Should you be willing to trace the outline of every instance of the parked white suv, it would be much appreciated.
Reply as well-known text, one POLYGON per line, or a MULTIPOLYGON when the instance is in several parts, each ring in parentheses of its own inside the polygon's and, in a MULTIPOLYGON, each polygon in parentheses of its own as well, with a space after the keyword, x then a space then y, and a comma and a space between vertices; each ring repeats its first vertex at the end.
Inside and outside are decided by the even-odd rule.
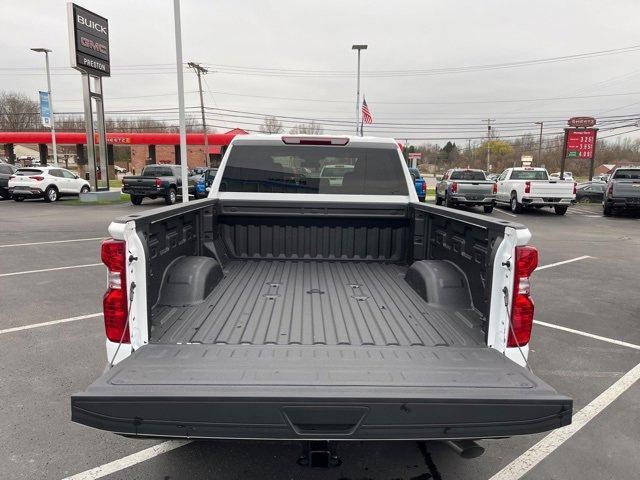
POLYGON ((26 198, 44 198, 45 202, 56 202, 61 196, 70 195, 77 195, 90 191, 90 183, 70 171, 59 167, 25 167, 17 170, 10 178, 8 184, 8 190, 14 200, 18 202, 22 201, 26 198))

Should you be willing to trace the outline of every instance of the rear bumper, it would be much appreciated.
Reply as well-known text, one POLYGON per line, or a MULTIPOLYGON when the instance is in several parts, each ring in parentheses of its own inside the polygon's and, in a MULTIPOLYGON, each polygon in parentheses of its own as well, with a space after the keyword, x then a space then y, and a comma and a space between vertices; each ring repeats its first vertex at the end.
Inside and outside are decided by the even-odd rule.
POLYGON ((44 195, 43 189, 36 188, 32 188, 24 189, 12 187, 8 189, 9 193, 12 195, 30 197, 40 197, 44 195))
POLYGON ((604 201, 605 205, 611 208, 622 209, 640 209, 640 197, 632 197, 628 198, 616 197, 611 198, 605 198, 604 201))
POLYGON ((482 197, 459 195, 451 195, 450 198, 451 202, 455 204, 466 205, 493 205, 495 202, 495 196, 488 196, 482 197))
POLYGON ((150 187, 146 188, 132 187, 122 186, 122 193, 131 195, 144 196, 161 196, 166 194, 165 190, 161 187, 150 187))
POLYGON ((526 197, 522 199, 522 205, 539 206, 553 206, 564 205, 568 206, 575 203, 575 199, 571 198, 565 198, 543 197, 526 197))
POLYGON ((215 345, 170 345, 150 344, 143 347, 108 371, 84 392, 73 395, 71 399, 72 421, 124 435, 207 439, 382 440, 488 438, 537 433, 565 426, 571 422, 572 401, 493 349, 461 347, 370 347, 215 345))

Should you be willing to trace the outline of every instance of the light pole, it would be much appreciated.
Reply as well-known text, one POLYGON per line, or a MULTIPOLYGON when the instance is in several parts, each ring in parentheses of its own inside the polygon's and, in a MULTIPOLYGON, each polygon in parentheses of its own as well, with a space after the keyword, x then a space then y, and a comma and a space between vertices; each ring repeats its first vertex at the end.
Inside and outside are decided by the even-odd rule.
POLYGON ((176 49, 176 58, 177 80, 179 111, 179 128, 180 150, 181 173, 182 187, 181 191, 182 195, 182 202, 185 203, 189 201, 188 192, 188 176, 186 130, 185 101, 184 98, 184 84, 182 46, 180 8, 180 0, 173 0, 174 8, 174 22, 176 49))
POLYGON ((538 150, 538 166, 542 166, 541 157, 542 144, 543 132, 543 121, 538 121, 540 122, 535 122, 536 125, 540 125, 539 143, 538 150))
POLYGON ((208 70, 197 63, 193 62, 188 62, 188 67, 193 68, 197 75, 198 81, 200 101, 201 113, 203 129, 204 140, 205 150, 205 167, 209 167, 209 152, 208 137, 205 114, 202 86, 201 76, 207 74, 208 70))
POLYGON ((31 48, 32 51, 45 54, 47 84, 49 100, 49 104, 51 113, 51 125, 52 143, 54 166, 58 167, 57 149, 56 140, 55 130, 54 109, 52 98, 50 73, 49 60, 48 54, 53 51, 46 48, 31 48))
POLYGON ((356 114, 356 135, 358 135, 359 122, 360 116, 360 103, 359 99, 360 95, 360 68, 361 50, 366 50, 369 46, 365 44, 352 44, 352 50, 357 50, 357 91, 356 114))
POLYGON ((491 138, 491 122, 495 120, 493 119, 486 119, 487 125, 487 140, 486 161, 486 171, 489 172, 490 170, 490 160, 491 148, 490 144, 491 138))

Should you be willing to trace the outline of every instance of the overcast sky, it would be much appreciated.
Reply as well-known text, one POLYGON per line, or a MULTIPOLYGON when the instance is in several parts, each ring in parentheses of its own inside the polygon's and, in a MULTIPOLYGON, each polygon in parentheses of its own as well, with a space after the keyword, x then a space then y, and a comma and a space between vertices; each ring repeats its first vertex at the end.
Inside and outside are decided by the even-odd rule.
MULTIPOLYGON (((206 106, 248 112, 345 121, 355 118, 355 78, 356 54, 351 49, 352 43, 368 43, 369 49, 362 54, 362 88, 376 123, 368 131, 409 138, 475 138, 482 134, 481 118, 494 118, 504 136, 538 128, 530 122, 546 120, 549 133, 561 130, 561 120, 573 115, 612 116, 640 113, 640 39, 638 35, 639 1, 393 1, 357 1, 181 0, 184 61, 203 62, 213 71, 206 76, 206 106), (444 72, 439 69, 518 62, 624 48, 636 45, 637 49, 579 59, 508 68, 444 72), (585 95, 591 98, 521 101, 585 95), (404 126, 389 126, 382 123, 400 123, 404 126), (515 126, 504 122, 523 122, 515 126)), ((112 77, 104 80, 106 110, 177 108, 172 0, 83 0, 78 4, 109 19, 112 77)), ((69 68, 66 2, 59 0, 1 0, 0 90, 17 90, 36 99, 38 89, 45 90, 44 58, 28 48, 41 46, 53 49, 52 62, 54 102, 56 112, 81 111, 81 74, 69 68)), ((219 114, 209 117, 213 125, 257 129, 260 120, 219 114)), ((198 105, 196 76, 191 72, 185 73, 187 107, 198 105)), ((326 130, 351 130, 350 125, 324 123, 326 130)), ((176 125, 178 113, 162 113, 163 117, 176 125)), ((635 121, 625 119, 609 126, 631 125, 635 121)))

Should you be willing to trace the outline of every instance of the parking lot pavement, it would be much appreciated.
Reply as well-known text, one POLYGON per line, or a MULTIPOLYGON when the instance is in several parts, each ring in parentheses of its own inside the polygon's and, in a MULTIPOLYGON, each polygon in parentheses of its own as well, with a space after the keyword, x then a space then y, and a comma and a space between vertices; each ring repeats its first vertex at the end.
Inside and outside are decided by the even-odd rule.
MULTIPOLYGON (((4 368, 0 381, 0 424, 4 433, 0 451, 3 478, 61 478, 115 462, 113 473, 102 478, 241 478, 422 479, 488 479, 523 454, 546 435, 483 441, 487 453, 475 460, 462 460, 441 444, 429 442, 427 459, 414 443, 348 443, 339 445, 343 466, 325 471, 312 471, 296 465, 300 445, 293 443, 233 442, 195 442, 142 461, 136 456, 128 467, 121 459, 162 442, 128 439, 70 423, 69 396, 98 378, 105 366, 104 335, 100 316, 79 320, 0 335, 0 361, 4 368)), ((532 241, 540 250, 541 266, 587 256, 583 259, 538 271, 532 277, 537 320, 640 345, 637 281, 640 218, 605 218, 598 215, 597 208, 588 207, 562 217, 541 210, 512 217, 494 209, 493 217, 525 223, 532 231, 532 241)), ((0 274, 9 272, 28 271, 99 262, 98 240, 1 248, 5 245, 104 237, 109 221, 118 216, 157 205, 74 206, 58 204, 0 202, 0 274)), ((636 382, 563 444, 552 450, 523 478, 536 479, 580 478, 584 479, 635 478, 640 467, 638 411, 640 388, 636 382)), ((551 385, 574 398, 576 412, 607 391, 640 362, 640 350, 539 325, 534 326, 530 357, 532 370, 551 385)), ((0 330, 99 312, 105 279, 102 266, 0 277, 0 330)), ((79 478, 97 478, 95 471, 79 478)))

